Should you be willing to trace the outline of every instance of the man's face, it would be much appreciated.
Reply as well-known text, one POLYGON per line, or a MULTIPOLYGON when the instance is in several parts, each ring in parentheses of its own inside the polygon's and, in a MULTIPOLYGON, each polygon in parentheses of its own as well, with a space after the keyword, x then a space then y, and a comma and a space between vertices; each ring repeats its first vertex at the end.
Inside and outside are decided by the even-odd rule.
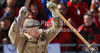
POLYGON ((15 7, 16 1, 17 0, 7 0, 7 5, 14 5, 15 7))
POLYGON ((31 27, 33 28, 29 28, 25 29, 26 33, 27 33, 32 36, 36 38, 40 37, 39 36, 39 27, 31 27))
POLYGON ((93 18, 91 16, 85 15, 84 18, 84 24, 87 26, 91 26, 93 22, 93 18))
POLYGON ((1 23, 1 28, 4 29, 9 29, 11 22, 10 24, 10 20, 6 19, 5 19, 2 21, 1 21, 0 25, 1 23))
POLYGON ((64 16, 65 16, 67 11, 66 7, 62 5, 58 5, 57 8, 58 11, 64 16))

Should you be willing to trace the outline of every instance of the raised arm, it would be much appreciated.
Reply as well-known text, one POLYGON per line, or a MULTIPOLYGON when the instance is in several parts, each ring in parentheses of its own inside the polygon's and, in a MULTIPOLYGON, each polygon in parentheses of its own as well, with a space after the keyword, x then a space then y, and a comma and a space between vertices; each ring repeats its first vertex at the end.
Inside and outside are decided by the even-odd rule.
POLYGON ((47 7, 52 13, 53 18, 52 22, 53 20, 52 24, 53 22, 52 26, 53 27, 51 27, 44 32, 47 34, 47 39, 49 43, 59 32, 60 32, 62 27, 60 23, 61 23, 61 19, 59 17, 54 11, 52 8, 52 7, 56 7, 56 4, 54 2, 50 1, 47 3, 47 7))
POLYGON ((18 18, 17 16, 11 26, 8 34, 9 34, 9 37, 12 43, 13 45, 16 37, 16 33, 18 29, 18 23, 21 18, 22 12, 25 12, 26 13, 25 18, 28 14, 27 9, 26 7, 21 7, 20 11, 19 9, 19 13, 18 18))

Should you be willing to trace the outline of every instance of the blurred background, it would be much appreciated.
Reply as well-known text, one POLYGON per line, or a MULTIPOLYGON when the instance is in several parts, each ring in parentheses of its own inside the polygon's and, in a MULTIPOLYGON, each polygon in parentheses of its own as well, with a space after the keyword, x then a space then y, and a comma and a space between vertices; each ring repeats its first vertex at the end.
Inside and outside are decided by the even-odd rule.
MULTIPOLYGON (((57 5, 57 9, 71 25, 76 29, 90 44, 94 43, 98 45, 95 45, 98 47, 98 51, 99 51, 100 51, 100 0, 50 0, 56 3, 57 5)), ((10 26, 14 20, 14 18, 18 16, 19 11, 22 6, 24 6, 25 0, 0 0, 0 53, 4 53, 5 50, 4 49, 5 46, 3 45, 6 45, 6 49, 8 49, 8 50, 13 52, 16 50, 9 49, 11 48, 7 46, 12 43, 10 41, 10 40, 8 36, 8 33, 10 26)), ((60 51, 58 52, 63 53, 91 53, 87 51, 88 49, 85 44, 81 41, 73 31, 72 31, 64 22, 60 24, 64 25, 61 27, 63 28, 62 31, 49 43, 53 45, 53 44, 58 43, 59 45, 58 47, 60 47, 60 51)), ((52 25, 51 21, 52 21, 53 18, 51 13, 47 7, 46 6, 47 0, 31 0, 31 1, 28 7, 28 16, 26 18, 38 20, 41 24, 41 29, 47 29, 51 27, 52 25)), ((56 48, 56 47, 54 48, 55 50, 56 48)), ((99 53, 100 53, 100 52, 98 52, 99 53)))

